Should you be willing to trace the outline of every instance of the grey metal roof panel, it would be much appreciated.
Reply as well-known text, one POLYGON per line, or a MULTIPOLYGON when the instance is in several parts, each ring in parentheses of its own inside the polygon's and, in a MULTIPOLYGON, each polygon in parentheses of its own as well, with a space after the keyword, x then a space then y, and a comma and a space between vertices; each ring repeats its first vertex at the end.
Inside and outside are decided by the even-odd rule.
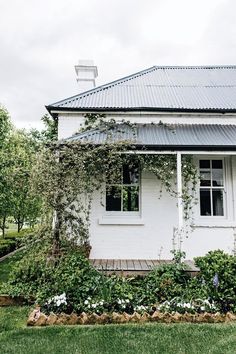
POLYGON ((151 124, 137 124, 132 127, 127 125, 119 124, 113 130, 105 131, 93 130, 78 134, 69 138, 65 139, 65 141, 74 142, 78 141, 83 142, 88 142, 94 144, 100 144, 108 142, 123 141, 129 141, 133 144, 140 146, 158 147, 160 148, 167 147, 195 147, 200 148, 211 147, 212 149, 216 149, 220 147, 225 149, 236 148, 236 126, 232 125, 200 124, 202 125, 165 125, 161 124, 157 125, 151 124))
POLYGON ((220 66, 198 67, 161 67, 155 66, 140 72, 80 94, 47 106, 50 111, 54 109, 71 110, 91 110, 102 109, 106 110, 113 109, 144 109, 209 110, 236 110, 236 66, 220 66))

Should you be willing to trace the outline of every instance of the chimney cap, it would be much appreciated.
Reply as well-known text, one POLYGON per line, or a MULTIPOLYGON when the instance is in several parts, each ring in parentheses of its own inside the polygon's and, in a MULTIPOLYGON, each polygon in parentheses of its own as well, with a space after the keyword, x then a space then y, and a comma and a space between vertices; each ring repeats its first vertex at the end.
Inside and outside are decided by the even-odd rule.
POLYGON ((75 65, 75 70, 78 77, 79 70, 80 71, 92 71, 95 79, 98 75, 98 73, 97 66, 94 65, 94 61, 92 60, 84 59, 80 60, 82 59, 78 60, 78 65, 75 65))

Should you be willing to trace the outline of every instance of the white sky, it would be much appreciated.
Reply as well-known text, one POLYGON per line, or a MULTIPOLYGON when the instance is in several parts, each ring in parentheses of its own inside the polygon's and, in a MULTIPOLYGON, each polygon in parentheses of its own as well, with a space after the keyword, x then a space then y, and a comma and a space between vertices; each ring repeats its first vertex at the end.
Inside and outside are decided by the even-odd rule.
POLYGON ((46 111, 44 106, 77 93, 74 66, 80 59, 93 59, 98 68, 97 85, 105 83, 136 72, 154 65, 194 65, 217 64, 236 64, 236 0, 84 0, 0 0, 0 102, 8 109, 15 124, 19 127, 40 127, 40 118, 46 111))

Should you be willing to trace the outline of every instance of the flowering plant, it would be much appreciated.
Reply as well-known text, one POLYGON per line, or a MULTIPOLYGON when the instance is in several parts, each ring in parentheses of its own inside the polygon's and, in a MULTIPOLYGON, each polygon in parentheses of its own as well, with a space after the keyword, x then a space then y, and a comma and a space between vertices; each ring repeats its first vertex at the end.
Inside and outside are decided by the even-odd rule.
POLYGON ((219 310, 217 306, 214 302, 214 301, 211 302, 207 299, 198 299, 189 301, 185 301, 178 298, 175 298, 170 301, 166 301, 157 305, 155 309, 162 312, 166 312, 193 313, 197 313, 208 312, 213 313, 218 311, 219 310))
POLYGON ((67 306, 67 300, 65 292, 60 295, 56 295, 51 298, 46 302, 44 306, 49 310, 57 312, 63 310, 65 310, 67 306))

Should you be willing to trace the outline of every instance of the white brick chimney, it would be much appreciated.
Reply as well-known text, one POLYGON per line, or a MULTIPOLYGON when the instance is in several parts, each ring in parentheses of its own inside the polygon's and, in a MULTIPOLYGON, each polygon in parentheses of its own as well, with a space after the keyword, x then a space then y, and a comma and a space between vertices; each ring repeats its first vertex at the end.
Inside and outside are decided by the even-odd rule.
POLYGON ((93 61, 91 60, 79 60, 78 65, 75 65, 75 69, 77 78, 76 79, 78 83, 79 93, 89 90, 95 87, 96 86, 95 81, 95 80, 98 75, 97 66, 95 66, 93 61))

